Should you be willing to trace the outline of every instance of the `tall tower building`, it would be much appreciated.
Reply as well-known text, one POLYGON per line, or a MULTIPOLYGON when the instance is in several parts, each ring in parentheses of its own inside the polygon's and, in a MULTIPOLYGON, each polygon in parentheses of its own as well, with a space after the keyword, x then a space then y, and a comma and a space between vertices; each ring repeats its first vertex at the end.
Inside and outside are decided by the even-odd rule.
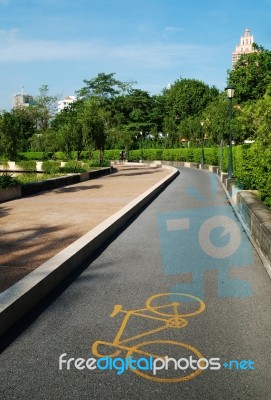
POLYGON ((251 53, 255 51, 252 46, 254 42, 253 34, 252 36, 249 29, 245 29, 243 36, 242 37, 241 35, 240 44, 236 46, 236 50, 232 53, 232 66, 234 67, 235 64, 241 56, 241 55, 251 53))

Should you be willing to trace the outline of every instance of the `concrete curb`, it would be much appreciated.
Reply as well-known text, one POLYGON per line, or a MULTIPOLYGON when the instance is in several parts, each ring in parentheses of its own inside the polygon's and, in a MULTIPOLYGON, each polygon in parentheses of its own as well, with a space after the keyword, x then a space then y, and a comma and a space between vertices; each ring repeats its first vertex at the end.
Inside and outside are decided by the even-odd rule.
POLYGON ((179 172, 176 168, 167 166, 163 167, 171 170, 171 174, 153 186, 127 205, 90 231, 53 257, 4 292, 0 294, 0 336, 4 334, 29 311, 35 306, 53 290, 73 271, 87 258, 104 243, 132 217, 136 213, 142 208, 170 183, 175 179, 179 172))

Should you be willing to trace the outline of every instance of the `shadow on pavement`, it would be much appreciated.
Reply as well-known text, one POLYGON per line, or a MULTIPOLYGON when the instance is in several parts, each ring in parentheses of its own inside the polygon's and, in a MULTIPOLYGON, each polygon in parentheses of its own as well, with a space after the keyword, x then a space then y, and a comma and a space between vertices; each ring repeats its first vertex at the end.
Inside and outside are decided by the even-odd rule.
POLYGON ((95 189, 99 189, 103 187, 103 185, 92 185, 88 186, 83 186, 65 187, 54 190, 54 192, 58 193, 62 193, 77 192, 83 190, 95 189))
MULTIPOLYGON (((129 176, 142 175, 153 174, 158 172, 162 172, 160 171, 162 170, 156 169, 152 171, 143 171, 139 169, 139 171, 137 172, 133 172, 125 173, 122 172, 126 170, 124 169, 120 169, 122 170, 118 171, 118 175, 110 175, 110 178, 116 178, 120 176, 129 176)), ((127 170, 129 170, 128 168, 127 170)))
POLYGON ((9 214, 11 209, 8 207, 4 206, 0 206, 0 217, 3 217, 9 214))
POLYGON ((78 238, 77 233, 64 236, 62 231, 65 229, 65 225, 52 227, 42 226, 30 229, 19 229, 1 235, 0 240, 1 267, 0 270, 0 293, 2 292, 34 270, 50 258, 59 252, 61 247, 62 249, 66 247, 78 238), (50 233, 58 233, 57 236, 50 237, 50 233), (32 263, 28 263, 30 259, 32 263))

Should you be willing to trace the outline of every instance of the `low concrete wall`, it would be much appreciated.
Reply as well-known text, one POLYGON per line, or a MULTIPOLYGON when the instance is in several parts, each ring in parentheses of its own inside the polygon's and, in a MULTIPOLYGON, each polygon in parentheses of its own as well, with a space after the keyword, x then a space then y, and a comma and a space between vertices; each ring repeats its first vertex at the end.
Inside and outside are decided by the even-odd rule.
POLYGON ((15 187, 11 187, 4 189, 0 189, 0 203, 3 202, 18 198, 22 197, 21 196, 21 186, 13 186, 15 187))
MULTIPOLYGON (((19 165, 20 164, 13 161, 8 161, 2 164, 1 163, 0 161, 0 171, 7 172, 29 172, 29 170, 24 170, 24 168, 19 165)), ((43 165, 43 161, 38 161, 32 160, 30 161, 35 161, 36 165, 33 171, 30 172, 43 172, 42 165, 43 165)), ((62 161, 60 163, 61 168, 62 167, 63 167, 68 163, 64 161, 62 161)))
POLYGON ((12 161, 8 161, 4 164, 1 164, 0 162, 0 171, 9 172, 14 171, 21 172, 24 170, 20 166, 15 163, 17 162, 12 161))
POLYGON ((75 184, 80 182, 80 178, 79 173, 75 175, 65 176, 56 178, 48 179, 47 180, 34 182, 21 185, 21 187, 22 197, 27 196, 35 194, 44 191, 56 189, 60 187, 71 185, 75 184))
POLYGON ((0 203, 17 198, 32 195, 44 191, 56 189, 60 187, 71 185, 84 181, 97 178, 101 176, 107 175, 114 171, 112 167, 108 167, 82 173, 71 174, 67 176, 49 179, 43 181, 39 181, 31 183, 23 184, 23 185, 0 190, 0 203))

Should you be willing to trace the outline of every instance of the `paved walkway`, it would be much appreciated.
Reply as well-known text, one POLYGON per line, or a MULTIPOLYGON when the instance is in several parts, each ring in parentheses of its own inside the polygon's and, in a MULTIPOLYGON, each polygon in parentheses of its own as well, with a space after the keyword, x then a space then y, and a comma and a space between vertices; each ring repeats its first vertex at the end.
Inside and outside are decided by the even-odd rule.
MULTIPOLYGON (((270 308, 271 300, 270 281, 265 269, 236 218, 223 189, 215 175, 197 169, 181 168, 178 177, 147 207, 89 265, 84 264, 84 270, 46 300, 17 327, 4 338, 4 345, 8 345, 0 356, 0 400, 26 400, 31 399, 52 400, 180 400, 270 400, 270 366, 271 354, 270 337, 271 327, 270 308), (236 237, 236 227, 241 236, 240 246, 235 253, 227 252, 221 259, 221 251, 236 237), (150 359, 151 354, 155 357, 168 357, 168 363, 164 362, 164 369, 153 374, 150 359), (217 224, 210 241, 199 242, 199 232, 212 228, 214 220, 217 224), (226 216, 232 221, 226 235, 222 234, 226 216), (124 366, 125 356, 134 360, 129 371, 124 366), (209 245, 217 246, 217 253, 208 254, 209 245), (93 370, 93 358, 102 360, 93 370), (205 358, 205 362, 198 363, 198 358, 205 358), (115 361, 105 362, 106 356, 115 361), (134 370, 136 362, 141 366, 134 370), (204 370, 196 369, 200 364, 204 370), (169 292, 177 294, 168 297, 169 292), (179 362, 174 365, 173 358, 179 362)), ((142 174, 144 182, 157 174, 142 174)), ((155 366, 162 367, 161 359, 155 366)), ((119 181, 113 175, 110 181, 119 181)), ((129 176, 132 182, 136 176, 129 176)))
POLYGON ((145 165, 127 165, 117 165, 118 172, 107 176, 27 197, 7 202, 0 205, 0 215, 1 219, 0 230, 0 292, 2 292, 69 245, 90 230, 102 222, 152 186, 168 175, 169 171, 164 169, 145 165))

